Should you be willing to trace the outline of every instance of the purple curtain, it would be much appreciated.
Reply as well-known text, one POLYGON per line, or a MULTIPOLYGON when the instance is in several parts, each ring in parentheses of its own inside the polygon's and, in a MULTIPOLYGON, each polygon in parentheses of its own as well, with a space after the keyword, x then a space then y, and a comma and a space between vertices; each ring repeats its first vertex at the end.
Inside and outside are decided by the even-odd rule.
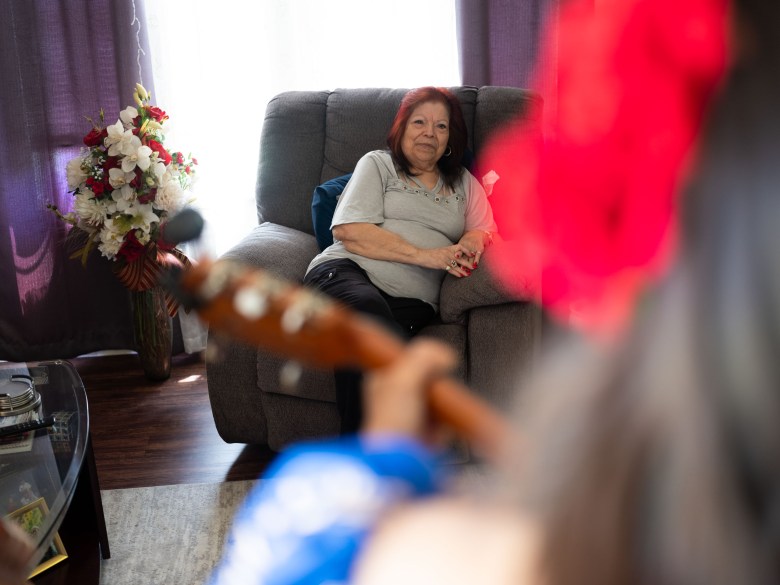
POLYGON ((2 139, 0 146, 0 359, 15 361, 71 357, 88 352, 107 349, 133 349, 129 294, 115 279, 109 261, 93 253, 84 269, 79 261, 70 259, 65 240, 68 227, 45 208, 50 202, 69 212, 73 197, 66 191, 65 162, 78 154, 83 138, 90 128, 87 117, 97 118, 101 106, 105 110, 108 123, 114 123, 120 110, 131 104, 135 82, 142 81, 149 89, 152 74, 140 0, 120 0, 6 0, 0 29, 0 70, 2 74, 0 124, 2 139), (139 60, 145 79, 139 80, 139 60), (138 53, 138 38, 145 54, 138 53))
POLYGON ((553 14, 558 0, 457 0, 457 20, 462 84, 475 86, 492 85, 526 88, 532 88, 534 67, 537 59, 541 33, 547 18, 553 14))

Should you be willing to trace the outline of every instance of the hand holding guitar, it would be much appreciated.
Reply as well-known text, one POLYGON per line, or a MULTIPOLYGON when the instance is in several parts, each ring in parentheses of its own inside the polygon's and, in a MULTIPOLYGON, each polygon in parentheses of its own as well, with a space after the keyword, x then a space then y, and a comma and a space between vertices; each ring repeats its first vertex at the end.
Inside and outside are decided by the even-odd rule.
POLYGON ((455 353, 448 347, 432 340, 420 339, 411 342, 399 358, 387 367, 374 370, 364 381, 365 415, 363 426, 363 433, 399 433, 425 440, 432 429, 425 398, 425 389, 434 380, 446 376, 455 364, 455 353))

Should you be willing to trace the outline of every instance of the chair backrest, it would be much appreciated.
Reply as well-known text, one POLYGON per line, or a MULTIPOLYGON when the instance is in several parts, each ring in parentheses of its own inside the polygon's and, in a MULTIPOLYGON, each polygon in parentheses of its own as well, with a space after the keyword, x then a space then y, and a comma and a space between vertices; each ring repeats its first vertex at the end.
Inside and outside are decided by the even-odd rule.
MULTIPOLYGON (((340 89, 332 91, 296 91, 279 94, 270 101, 267 107, 261 139, 256 198, 259 222, 269 221, 312 234, 311 201, 313 190, 324 181, 351 172, 361 156, 372 150, 386 148, 386 139, 389 128, 407 89, 340 89)), ((469 147, 477 156, 490 133, 503 124, 525 113, 536 111, 530 104, 541 100, 534 92, 515 88, 486 86, 479 88, 466 86, 450 88, 460 99, 469 134, 469 147)))

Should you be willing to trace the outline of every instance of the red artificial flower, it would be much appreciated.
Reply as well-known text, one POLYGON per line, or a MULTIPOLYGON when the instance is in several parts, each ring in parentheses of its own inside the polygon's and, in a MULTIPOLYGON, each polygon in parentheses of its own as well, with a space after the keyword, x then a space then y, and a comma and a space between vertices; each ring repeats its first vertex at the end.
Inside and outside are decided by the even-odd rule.
POLYGON ((138 241, 134 230, 130 230, 125 236, 124 242, 116 254, 129 263, 134 262, 144 255, 145 251, 145 246, 138 241))
POLYGON ((103 183, 95 181, 90 185, 91 189, 97 198, 100 198, 104 191, 105 187, 103 183))
POLYGON ((139 187, 139 186, 143 184, 143 172, 138 166, 134 170, 134 178, 130 181, 129 185, 136 191, 139 187))
POLYGON ((161 123, 168 119, 168 115, 162 110, 156 106, 147 105, 145 108, 150 117, 156 121, 161 123))
POLYGON ((547 56, 557 54, 557 93, 543 92, 547 101, 542 118, 541 135, 530 123, 513 125, 502 133, 486 148, 479 168, 495 170, 500 177, 494 188, 491 201, 501 233, 511 242, 497 250, 493 264, 499 278, 517 292, 532 294, 557 317, 601 333, 616 333, 627 321, 639 291, 668 268, 674 247, 676 197, 686 179, 705 114, 726 70, 727 0, 603 0, 594 11, 591 0, 572 0, 561 9, 557 44, 546 47, 547 56))
POLYGON ((115 157, 107 157, 103 165, 104 176, 108 177, 110 169, 115 168, 119 168, 120 166, 119 157, 113 156, 115 157))
POLYGON ((166 166, 170 164, 172 160, 171 156, 161 143, 152 139, 147 140, 147 146, 153 151, 158 153, 158 157, 166 166))
POLYGON ((83 139, 84 144, 88 147, 92 148, 100 145, 103 143, 103 139, 107 136, 107 131, 104 129, 93 128, 83 139))
POLYGON ((142 194, 138 194, 137 198, 140 203, 145 204, 152 202, 156 199, 157 188, 152 188, 147 192, 142 194))

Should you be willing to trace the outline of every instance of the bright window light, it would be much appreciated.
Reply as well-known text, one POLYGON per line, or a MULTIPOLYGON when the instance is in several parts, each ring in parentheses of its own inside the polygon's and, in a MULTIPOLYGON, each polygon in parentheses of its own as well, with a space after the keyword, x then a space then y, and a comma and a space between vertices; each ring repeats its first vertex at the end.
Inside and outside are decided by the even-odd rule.
POLYGON ((211 255, 219 255, 235 244, 257 224, 254 196, 260 131, 266 103, 281 91, 368 87, 414 87, 426 85, 460 85, 455 16, 455 0, 266 0, 251 2, 244 0, 145 0, 156 94, 152 101, 168 112, 170 128, 165 145, 192 152, 200 161, 199 178, 194 190, 196 203, 208 220, 206 248, 211 255))

